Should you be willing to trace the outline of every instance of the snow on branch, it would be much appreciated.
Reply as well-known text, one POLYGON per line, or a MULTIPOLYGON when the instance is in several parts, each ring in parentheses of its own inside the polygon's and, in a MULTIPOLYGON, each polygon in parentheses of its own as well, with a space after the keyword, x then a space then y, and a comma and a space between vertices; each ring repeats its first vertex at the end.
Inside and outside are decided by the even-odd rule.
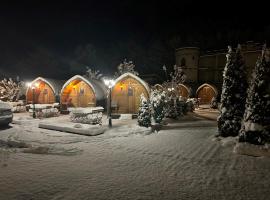
POLYGON ((140 74, 138 72, 134 70, 135 66, 133 62, 131 61, 127 61, 125 58, 124 61, 118 65, 117 70, 119 70, 115 73, 115 77, 118 77, 123 74, 128 72, 133 74, 137 76, 140 74))
POLYGON ((95 70, 88 67, 86 67, 87 70, 85 75, 84 76, 90 79, 95 79, 99 80, 103 77, 103 73, 102 75, 99 70, 95 70))

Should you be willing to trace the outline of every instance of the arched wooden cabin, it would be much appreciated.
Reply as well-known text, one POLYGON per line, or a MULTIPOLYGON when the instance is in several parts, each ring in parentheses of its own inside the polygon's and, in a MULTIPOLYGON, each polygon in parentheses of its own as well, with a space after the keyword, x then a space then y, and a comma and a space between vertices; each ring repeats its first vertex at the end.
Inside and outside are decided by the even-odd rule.
POLYGON ((218 93, 218 92, 215 86, 205 83, 206 84, 203 84, 197 89, 196 94, 199 99, 200 97, 200 104, 210 104, 213 97, 217 97, 218 93))
POLYGON ((97 80, 89 79, 79 75, 75 75, 67 81, 66 82, 63 86, 61 92, 60 100, 62 105, 66 105, 68 107, 90 107, 98 105, 104 106, 104 103, 106 95, 106 90, 103 83, 101 81, 97 80))
POLYGON ((115 82, 115 86, 112 89, 112 106, 115 107, 113 111, 113 112, 122 113, 129 113, 134 114, 132 113, 137 113, 139 108, 140 102, 140 97, 142 93, 147 98, 149 98, 150 90, 148 84, 137 76, 131 73, 125 73, 118 77, 115 82))
POLYGON ((54 103, 58 101, 58 96, 60 92, 61 86, 62 88, 63 81, 39 77, 35 79, 34 79, 27 88, 26 93, 26 103, 28 104, 33 103, 33 96, 34 98, 34 103, 39 104, 50 104, 54 103), (34 90, 34 96, 33 93, 33 88, 34 90))
POLYGON ((177 89, 179 96, 186 98, 186 99, 190 97, 191 93, 191 89, 187 86, 183 84, 178 84, 177 87, 177 89))

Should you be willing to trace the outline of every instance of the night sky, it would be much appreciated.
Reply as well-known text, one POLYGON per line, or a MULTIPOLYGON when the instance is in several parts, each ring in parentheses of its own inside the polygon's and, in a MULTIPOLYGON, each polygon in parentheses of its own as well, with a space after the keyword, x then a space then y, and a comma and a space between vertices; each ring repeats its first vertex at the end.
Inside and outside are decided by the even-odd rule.
POLYGON ((156 73, 162 75, 162 65, 172 66, 175 62, 174 53, 175 48, 186 46, 197 46, 204 50, 224 49, 228 45, 234 45, 248 41, 263 42, 270 40, 270 22, 266 6, 258 1, 254 2, 237 5, 236 1, 204 1, 200 3, 193 1, 183 1, 179 0, 158 2, 159 1, 119 1, 60 1, 56 4, 53 0, 42 3, 36 0, 20 2, 12 1, 0 4, 0 76, 14 76, 19 75, 22 79, 33 78, 37 76, 65 79, 77 73, 83 74, 86 66, 100 70, 106 74, 113 74, 118 64, 126 58, 134 62, 138 71, 142 74, 156 73))

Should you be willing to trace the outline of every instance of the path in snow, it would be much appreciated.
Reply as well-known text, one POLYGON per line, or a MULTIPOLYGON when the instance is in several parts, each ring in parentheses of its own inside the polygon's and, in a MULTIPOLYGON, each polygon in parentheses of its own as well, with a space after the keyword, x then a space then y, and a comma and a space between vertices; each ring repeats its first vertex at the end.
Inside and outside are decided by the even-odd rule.
POLYGON ((55 200, 62 199, 89 199, 93 200, 106 199, 163 199, 203 199, 207 200, 212 199, 241 199, 245 200, 254 199, 264 200, 269 199, 270 193, 269 187, 270 183, 270 158, 258 158, 233 154, 231 146, 222 147, 219 142, 211 140, 216 131, 216 122, 188 116, 179 122, 172 121, 162 131, 148 135, 144 134, 132 134, 136 121, 113 121, 115 127, 102 135, 92 137, 82 136, 54 131, 38 129, 35 124, 15 125, 9 129, 0 131, 0 139, 5 141, 8 137, 18 141, 23 141, 34 146, 41 146, 48 147, 52 150, 46 154, 23 153, 20 149, 0 148, 0 199, 7 200, 51 199, 55 200), (74 152, 68 155, 68 151, 74 152))

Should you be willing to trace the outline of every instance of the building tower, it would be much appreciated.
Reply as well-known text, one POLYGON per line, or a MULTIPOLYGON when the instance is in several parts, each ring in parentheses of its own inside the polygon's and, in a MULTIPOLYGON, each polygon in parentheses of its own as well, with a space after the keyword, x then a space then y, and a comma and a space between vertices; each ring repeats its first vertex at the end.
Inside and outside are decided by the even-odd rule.
POLYGON ((176 49, 176 65, 181 66, 183 69, 187 77, 186 82, 189 83, 197 83, 198 81, 198 66, 199 62, 200 50, 198 47, 183 47, 185 48, 180 48, 176 49))

